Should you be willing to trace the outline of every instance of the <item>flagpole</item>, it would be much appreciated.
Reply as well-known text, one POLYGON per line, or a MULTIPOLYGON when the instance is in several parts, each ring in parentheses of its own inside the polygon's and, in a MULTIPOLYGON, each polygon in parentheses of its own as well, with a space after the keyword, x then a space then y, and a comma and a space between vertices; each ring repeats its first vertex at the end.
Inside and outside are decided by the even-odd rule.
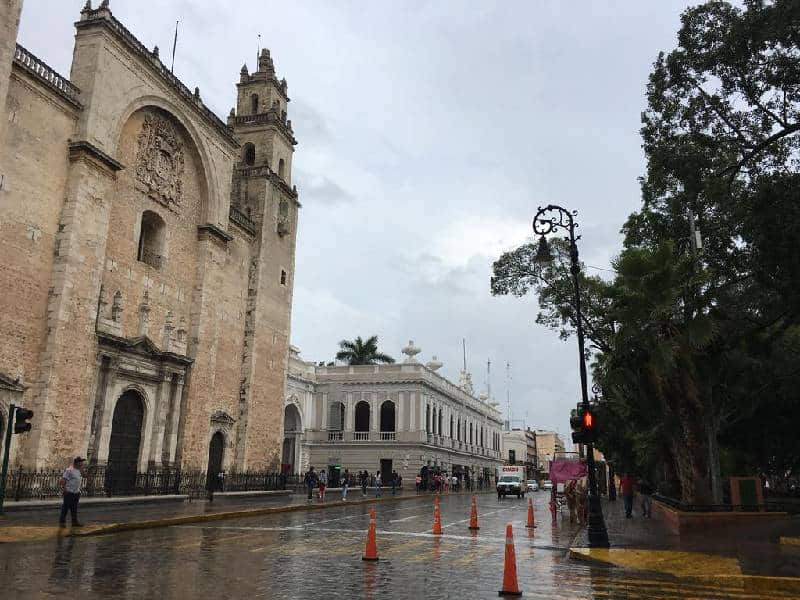
POLYGON ((174 65, 176 49, 178 32, 178 27, 179 21, 176 20, 175 32, 172 52, 172 56, 171 73, 174 72, 174 65))

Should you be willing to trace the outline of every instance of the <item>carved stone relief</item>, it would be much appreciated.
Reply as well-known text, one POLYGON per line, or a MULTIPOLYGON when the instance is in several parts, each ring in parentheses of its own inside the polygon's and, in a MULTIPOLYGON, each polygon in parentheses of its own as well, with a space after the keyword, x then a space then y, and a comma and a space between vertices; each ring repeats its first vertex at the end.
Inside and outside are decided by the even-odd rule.
POLYGON ((147 195, 175 211, 180 206, 183 190, 184 150, 174 126, 169 120, 158 115, 146 113, 141 131, 137 139, 137 149, 135 175, 137 180, 145 186, 147 195))

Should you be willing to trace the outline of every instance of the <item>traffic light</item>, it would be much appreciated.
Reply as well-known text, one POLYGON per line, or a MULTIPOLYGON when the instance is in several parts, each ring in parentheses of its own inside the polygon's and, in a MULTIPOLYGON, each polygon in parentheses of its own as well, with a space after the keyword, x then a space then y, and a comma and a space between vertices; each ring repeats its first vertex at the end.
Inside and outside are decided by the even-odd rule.
POLYGON ((33 418, 34 414, 33 411, 19 407, 17 407, 15 411, 14 432, 16 434, 26 433, 31 430, 32 426, 28 421, 33 418))
POLYGON ((592 443, 595 438, 596 419, 594 414, 591 409, 587 409, 581 405, 570 419, 570 424, 573 431, 572 436, 573 443, 580 444, 592 443))

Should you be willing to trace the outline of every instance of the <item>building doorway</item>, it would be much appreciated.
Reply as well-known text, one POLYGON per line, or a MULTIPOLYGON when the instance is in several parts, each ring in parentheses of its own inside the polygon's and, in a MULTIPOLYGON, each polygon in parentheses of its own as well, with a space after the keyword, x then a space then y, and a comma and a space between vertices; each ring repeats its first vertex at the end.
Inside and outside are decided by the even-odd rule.
POLYGON ((133 390, 128 390, 118 400, 113 413, 111 434, 110 438, 106 482, 107 491, 114 495, 129 494, 135 491, 138 468, 144 411, 144 407, 140 394, 133 390))
POLYGON ((380 467, 382 486, 390 486, 392 478, 392 459, 380 459, 380 467))
POLYGON ((223 471, 224 441, 224 435, 218 431, 212 437, 209 446, 209 454, 207 474, 207 481, 209 486, 213 485, 215 490, 221 490, 221 480, 220 475, 223 471))
POLYGON ((299 437, 302 433, 301 417, 298 409, 296 405, 289 403, 284 410, 284 439, 282 449, 282 460, 281 469, 283 473, 295 473, 299 472, 298 457, 298 451, 299 437))

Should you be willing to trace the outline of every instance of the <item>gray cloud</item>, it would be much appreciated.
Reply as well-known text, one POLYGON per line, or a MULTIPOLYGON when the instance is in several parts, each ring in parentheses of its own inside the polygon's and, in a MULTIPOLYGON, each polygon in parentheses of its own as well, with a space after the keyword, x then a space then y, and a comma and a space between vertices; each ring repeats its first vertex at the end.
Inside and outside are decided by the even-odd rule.
MULTIPOLYGON (((487 357, 493 361, 493 390, 505 408, 505 363, 512 363, 510 393, 513 415, 533 426, 568 430, 568 411, 579 397, 576 347, 534 324, 536 299, 493 298, 488 294, 492 259, 531 235, 530 223, 537 206, 553 202, 580 211, 582 259, 603 268, 619 249, 619 230, 627 215, 639 206, 638 176, 645 170, 638 134, 647 76, 658 50, 675 47, 679 16, 688 1, 571 3, 549 0, 494 3, 446 0, 436 2, 243 0, 235 5, 204 0, 111 0, 112 11, 149 47, 156 43, 168 57, 176 19, 182 19, 175 72, 224 118, 235 101, 235 85, 243 61, 253 68, 258 34, 272 53, 280 77, 287 77, 291 99, 289 110, 299 142, 293 164, 304 207, 299 222, 292 337, 308 359, 331 359, 340 338, 377 333, 385 350, 395 355, 411 337, 423 348, 423 358, 438 353, 447 376, 456 378, 461 364, 461 337, 467 337, 469 366, 478 385, 484 381, 487 357)), ((75 21, 85 0, 24 0, 20 42, 64 74, 69 73, 75 21)))

